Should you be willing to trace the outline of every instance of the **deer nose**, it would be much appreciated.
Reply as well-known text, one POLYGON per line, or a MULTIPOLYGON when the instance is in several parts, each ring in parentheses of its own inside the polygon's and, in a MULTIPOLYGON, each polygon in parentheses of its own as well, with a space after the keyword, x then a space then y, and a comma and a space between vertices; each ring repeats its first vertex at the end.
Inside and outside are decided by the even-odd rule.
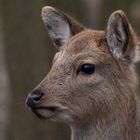
POLYGON ((35 107, 40 103, 41 97, 42 99, 43 93, 41 91, 37 90, 34 91, 30 93, 29 94, 27 97, 26 102, 27 106, 33 109, 33 108, 37 108, 35 107))

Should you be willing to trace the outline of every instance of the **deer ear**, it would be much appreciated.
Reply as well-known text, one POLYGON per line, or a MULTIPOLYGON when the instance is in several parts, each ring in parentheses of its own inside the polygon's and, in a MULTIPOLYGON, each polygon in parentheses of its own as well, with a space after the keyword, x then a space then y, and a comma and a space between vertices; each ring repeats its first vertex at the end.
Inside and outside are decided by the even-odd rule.
POLYGON ((131 63, 134 59, 136 54, 135 55, 136 45, 136 36, 128 21, 128 20, 124 12, 120 10, 119 10, 115 12, 110 16, 107 27, 107 36, 106 36, 109 49, 111 53, 115 59, 120 60, 126 64, 127 64, 131 63))
POLYGON ((55 8, 48 6, 46 6, 42 8, 42 18, 44 23, 48 30, 48 33, 55 46, 59 47, 64 45, 64 44, 68 42, 71 37, 79 32, 80 32, 85 29, 84 28, 84 27, 76 21, 71 17, 58 10, 55 9, 55 8))

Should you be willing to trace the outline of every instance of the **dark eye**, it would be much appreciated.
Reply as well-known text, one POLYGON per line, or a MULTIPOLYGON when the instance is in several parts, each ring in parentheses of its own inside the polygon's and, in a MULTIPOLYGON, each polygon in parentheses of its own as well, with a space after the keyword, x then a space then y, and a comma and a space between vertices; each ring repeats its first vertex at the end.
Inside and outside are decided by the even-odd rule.
POLYGON ((79 70, 79 72, 81 72, 85 74, 93 74, 95 71, 95 65, 93 64, 83 64, 79 70))

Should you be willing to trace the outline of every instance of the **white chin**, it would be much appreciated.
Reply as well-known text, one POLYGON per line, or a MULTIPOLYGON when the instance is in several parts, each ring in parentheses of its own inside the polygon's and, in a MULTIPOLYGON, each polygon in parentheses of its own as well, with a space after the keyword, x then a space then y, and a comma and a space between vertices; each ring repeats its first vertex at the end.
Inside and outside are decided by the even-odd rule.
POLYGON ((36 113, 43 118, 52 120, 53 121, 65 122, 66 123, 72 122, 72 118, 70 114, 66 112, 62 111, 53 111, 46 109, 38 109, 37 108, 36 113))
POLYGON ((69 113, 64 112, 61 112, 57 113, 55 117, 51 118, 51 120, 56 121, 64 122, 67 123, 72 122, 72 118, 71 115, 67 114, 69 113))
POLYGON ((52 118, 55 114, 54 112, 49 110, 43 109, 38 109, 37 112, 39 114, 45 118, 48 119, 52 118))

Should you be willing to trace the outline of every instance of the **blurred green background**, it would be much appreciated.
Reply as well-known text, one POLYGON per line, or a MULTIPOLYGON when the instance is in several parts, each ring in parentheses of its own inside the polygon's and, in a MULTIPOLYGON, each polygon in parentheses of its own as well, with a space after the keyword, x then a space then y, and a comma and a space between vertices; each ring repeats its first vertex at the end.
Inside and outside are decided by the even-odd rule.
MULTIPOLYGON (((27 108, 25 104, 25 100, 28 93, 45 77, 51 66, 51 62, 54 54, 56 50, 53 46, 48 36, 47 32, 43 23, 40 15, 42 7, 46 5, 50 5, 62 10, 67 13, 74 17, 85 25, 94 29, 105 29, 108 17, 114 11, 119 9, 123 9, 127 14, 132 25, 139 37, 140 31, 140 0, 73 0, 0 0, 0 140, 70 140, 70 131, 69 127, 64 124, 60 124, 55 122, 44 121, 40 120, 31 113, 27 108)), ((139 65, 137 69, 139 72, 139 65)))

